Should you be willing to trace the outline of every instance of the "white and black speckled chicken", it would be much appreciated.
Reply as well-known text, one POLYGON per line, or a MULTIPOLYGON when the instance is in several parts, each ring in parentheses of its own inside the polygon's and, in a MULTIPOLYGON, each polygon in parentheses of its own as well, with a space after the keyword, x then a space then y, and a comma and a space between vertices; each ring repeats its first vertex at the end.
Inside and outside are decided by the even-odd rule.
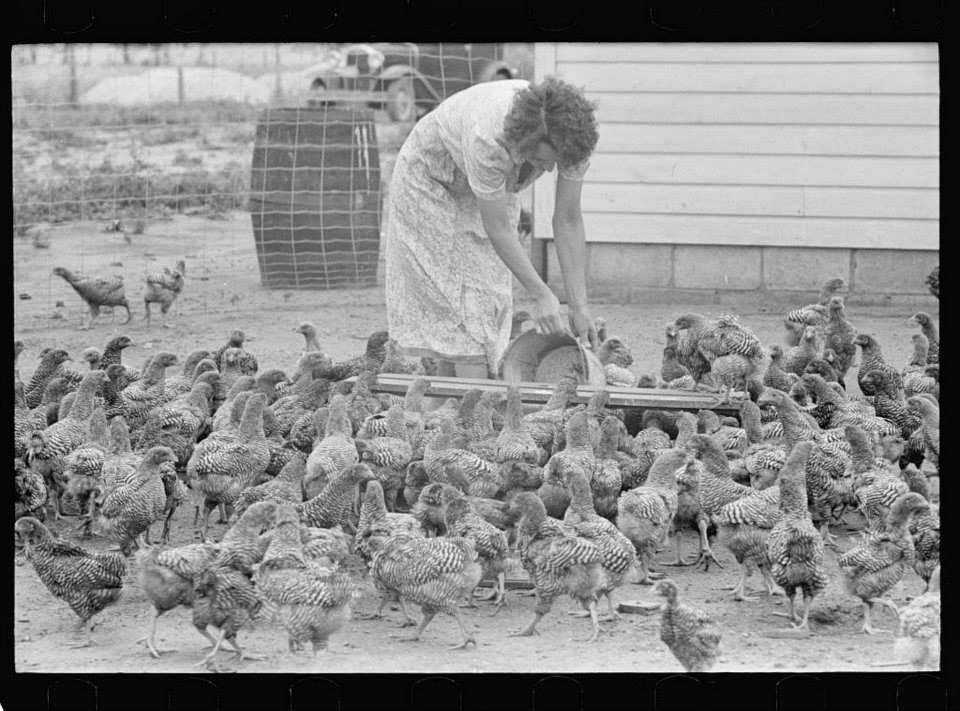
POLYGON ((255 660, 260 658, 249 654, 237 644, 237 634, 242 628, 250 626, 262 608, 263 602, 249 576, 231 567, 212 565, 203 570, 194 580, 194 596, 192 604, 192 621, 195 628, 204 633, 210 625, 221 632, 212 649, 198 665, 211 665, 225 639, 232 646, 239 658, 255 660))
POLYGON ((80 619, 80 627, 86 627, 88 634, 85 644, 76 646, 88 646, 94 643, 92 637, 93 624, 87 626, 94 616, 120 597, 126 566, 124 558, 115 552, 96 553, 55 537, 40 521, 31 517, 24 517, 17 520, 14 525, 15 531, 24 548, 25 554, 43 584, 54 596, 64 600, 80 619))
POLYGON ((286 503, 298 504, 303 502, 302 480, 306 472, 306 456, 298 452, 283 468, 275 478, 261 484, 244 489, 234 505, 234 509, 239 516, 250 506, 256 502, 269 500, 279 503, 286 503))
POLYGON ((450 418, 445 418, 441 421, 439 437, 427 443, 424 452, 423 463, 430 481, 439 482, 450 481, 446 469, 451 468, 457 470, 469 483, 469 495, 492 498, 502 489, 503 482, 497 465, 463 448, 454 445, 457 434, 455 422, 450 418))
POLYGON ((854 344, 861 347, 861 358, 857 374, 858 384, 864 395, 877 395, 877 389, 874 383, 865 381, 863 376, 872 371, 877 370, 889 378, 891 385, 898 391, 903 389, 903 383, 901 373, 885 360, 881 347, 876 339, 872 335, 860 333, 855 337, 854 344))
POLYGON ((17 519, 28 516, 35 518, 41 521, 45 520, 45 507, 47 499, 47 490, 42 475, 32 471, 24 465, 21 459, 14 457, 14 518, 17 519))
POLYGON ((408 513, 387 512, 383 488, 379 480, 373 479, 366 482, 362 500, 356 534, 354 538, 354 548, 368 566, 372 559, 374 551, 369 542, 370 536, 388 536, 425 537, 420 521, 413 515, 408 513))
POLYGON ((406 470, 413 457, 413 450, 407 435, 405 412, 402 405, 394 405, 389 408, 385 419, 386 430, 383 436, 377 436, 370 439, 356 439, 356 447, 360 454, 360 460, 368 465, 382 485, 388 509, 394 512, 396 505, 396 497, 403 485, 406 470))
POLYGON ((906 403, 909 411, 920 418, 920 424, 919 429, 923 444, 924 461, 929 463, 939 475, 940 427, 940 408, 932 399, 921 395, 914 395, 906 399, 906 403))
POLYGON ((361 483, 372 481, 376 477, 366 464, 361 463, 349 466, 333 476, 320 493, 308 500, 294 506, 305 525, 321 528, 328 528, 339 525, 351 533, 355 533, 358 519, 354 507, 358 497, 358 489, 361 483))
POLYGON ((660 638, 688 672, 704 672, 711 670, 720 654, 720 643, 723 635, 717 623, 701 610, 679 602, 677 598, 678 588, 674 581, 667 579, 657 583, 653 591, 666 599, 661 611, 660 638))
POLYGON ((931 315, 925 312, 917 312, 908 321, 909 323, 919 325, 928 342, 927 359, 927 364, 939 364, 940 360, 940 346, 939 331, 936 323, 931 316, 931 315))
POLYGON ((864 543, 838 556, 837 563, 844 575, 846 591, 862 600, 864 615, 863 633, 871 634, 876 631, 871 624, 871 609, 875 603, 880 603, 898 615, 897 607, 890 600, 881 597, 901 581, 907 569, 913 566, 915 559, 914 543, 909 531, 910 518, 914 515, 929 511, 930 505, 921 495, 911 492, 901 496, 890 508, 884 533, 868 536, 864 543))
POLYGON ((304 552, 298 514, 292 507, 285 505, 278 508, 276 528, 272 531, 269 546, 254 576, 258 594, 264 603, 263 616, 283 627, 288 634, 288 646, 291 652, 298 652, 306 642, 310 642, 314 652, 326 649, 329 637, 350 619, 350 606, 353 596, 353 585, 348 574, 335 569, 322 567, 304 552))
POLYGON ((151 361, 148 369, 139 380, 131 384, 119 393, 119 403, 108 408, 107 413, 108 418, 123 414, 131 430, 139 428, 145 423, 152 409, 166 403, 173 397, 166 387, 165 373, 166 369, 179 363, 177 357, 174 353, 163 352, 156 355, 151 361))
POLYGON ((416 631, 407 641, 417 641, 430 621, 439 611, 453 616, 457 621, 463 636, 462 642, 450 649, 460 649, 477 642, 465 626, 457 603, 471 593, 481 580, 483 572, 473 540, 461 537, 425 538, 409 538, 402 536, 375 536, 368 538, 373 554, 370 566, 370 573, 377 589, 386 596, 397 596, 400 600, 420 605, 424 617, 416 631))
POLYGON ((40 356, 40 363, 25 386, 25 397, 27 405, 31 409, 36 407, 40 404, 45 387, 52 378, 57 376, 63 372, 62 364, 70 359, 68 351, 61 349, 49 349, 40 356))
POLYGON ((826 587, 827 579, 823 564, 824 542, 811 521, 807 503, 806 470, 813 446, 811 442, 800 442, 794 445, 779 476, 780 508, 781 516, 770 531, 766 539, 766 556, 773 580, 784 589, 790 602, 790 612, 785 615, 795 625, 786 633, 806 634, 809 629, 808 622, 810 607, 813 598, 826 587), (796 615, 796 600, 798 592, 802 594, 804 609, 802 617, 796 615))
POLYGON ((307 471, 304 482, 308 494, 321 489, 335 476, 348 467, 359 462, 359 456, 353 436, 353 428, 347 413, 347 397, 342 395, 335 395, 329 405, 322 437, 315 445, 307 460, 307 471))
POLYGON ((258 367, 258 363, 256 357, 251 353, 243 349, 243 345, 246 339, 245 333, 241 330, 235 328, 231 333, 226 344, 222 346, 213 353, 213 359, 222 373, 224 369, 224 357, 226 352, 230 349, 236 349, 240 351, 237 355, 235 363, 241 374, 253 376, 257 373, 258 367))
POLYGON ((517 523, 517 547, 521 562, 534 584, 537 601, 534 618, 526 628, 513 632, 510 636, 529 636, 537 633, 536 625, 549 611, 556 596, 567 593, 589 613, 592 624, 592 634, 587 641, 596 641, 600 633, 596 607, 597 594, 604 585, 603 553, 594 543, 577 535, 560 521, 548 516, 542 500, 535 494, 524 492, 516 496, 511 505, 519 511, 520 517, 517 523))
POLYGON ((464 497, 457 497, 447 503, 444 513, 448 536, 465 538, 472 541, 483 570, 483 578, 496 578, 497 584, 495 590, 484 599, 494 598, 497 609, 504 604, 505 586, 505 574, 508 562, 508 542, 506 533, 479 516, 468 499, 464 497))
POLYGON ((163 464, 174 464, 176 457, 168 447, 153 447, 145 454, 134 478, 105 493, 98 507, 99 515, 97 523, 101 530, 119 540, 120 550, 125 556, 130 554, 132 544, 136 540, 139 548, 144 546, 151 524, 162 519, 166 503, 166 495, 162 480, 163 464))
POLYGON ((564 516, 563 522, 572 528, 577 535, 592 542, 600 549, 602 556, 603 581, 597 590, 597 595, 606 597, 609 609, 609 619, 620 618, 614 607, 612 596, 613 591, 622 585, 637 564, 637 556, 632 542, 611 522, 597 513, 594 506, 594 498, 585 473, 569 467, 565 473, 565 482, 571 493, 571 502, 564 516))
POLYGON ((907 664, 919 671, 938 671, 940 666, 941 605, 940 586, 940 569, 938 565, 932 573, 927 591, 910 602, 899 614, 900 625, 894 644, 893 654, 898 665, 907 664))

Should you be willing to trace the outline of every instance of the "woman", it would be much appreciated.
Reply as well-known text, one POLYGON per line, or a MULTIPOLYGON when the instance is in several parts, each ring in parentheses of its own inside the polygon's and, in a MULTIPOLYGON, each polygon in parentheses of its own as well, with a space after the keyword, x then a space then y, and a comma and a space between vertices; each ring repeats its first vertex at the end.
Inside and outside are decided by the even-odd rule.
POLYGON ((593 107, 574 86, 551 77, 535 85, 521 79, 480 83, 452 95, 416 124, 398 154, 390 184, 386 253, 386 300, 389 332, 407 355, 436 358, 439 376, 495 378, 511 331, 512 277, 516 277, 535 302, 534 322, 541 333, 568 332, 561 318, 559 300, 538 275, 518 239, 517 228, 520 206, 517 193, 559 165, 553 221, 555 245, 567 292, 569 331, 595 345, 596 333, 586 302, 584 229, 580 205, 582 179, 598 137, 593 107))

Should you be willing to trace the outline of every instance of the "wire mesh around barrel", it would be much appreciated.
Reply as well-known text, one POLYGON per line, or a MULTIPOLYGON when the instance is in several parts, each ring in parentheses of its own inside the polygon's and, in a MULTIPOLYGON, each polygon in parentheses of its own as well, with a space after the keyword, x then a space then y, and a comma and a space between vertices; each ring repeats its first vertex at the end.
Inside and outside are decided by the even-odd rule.
POLYGON ((251 173, 250 209, 262 284, 268 288, 327 289, 376 286, 379 251, 381 195, 379 155, 373 113, 367 109, 322 107, 268 108, 258 120, 251 173))

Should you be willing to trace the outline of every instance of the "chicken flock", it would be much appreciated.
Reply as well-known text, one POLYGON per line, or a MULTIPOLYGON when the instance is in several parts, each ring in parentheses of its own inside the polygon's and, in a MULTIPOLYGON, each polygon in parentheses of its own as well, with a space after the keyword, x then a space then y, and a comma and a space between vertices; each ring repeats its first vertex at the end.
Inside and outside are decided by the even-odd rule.
POLYGON ((660 373, 636 375, 629 347, 598 323, 600 357, 611 385, 705 390, 740 417, 719 417, 715 411, 618 410, 604 387, 577 405, 578 372, 562 376, 544 406, 526 406, 519 387, 476 389, 441 403, 429 397, 433 361, 407 362, 385 330, 370 335, 363 355, 336 363, 321 349, 313 324, 293 328, 306 342, 291 370, 262 368, 238 329, 217 349, 155 354, 136 369, 122 361, 132 339, 122 335, 82 352, 89 369, 71 369, 67 351, 46 347, 26 384, 16 367, 24 345, 15 341, 15 524, 17 547, 49 591, 73 609, 90 645, 95 617, 116 602, 125 587, 139 586, 156 613, 141 642, 154 658, 166 652, 157 642, 160 616, 180 606, 190 608, 195 629, 213 646, 201 662, 212 666, 224 642, 241 658, 254 658, 241 644, 243 630, 266 623, 286 637, 290 653, 325 650, 330 637, 353 620, 381 617, 387 603, 396 602, 416 641, 439 612, 455 618, 461 633, 454 649, 477 644, 460 611, 489 601, 492 615, 521 596, 505 583, 525 569, 535 597, 529 624, 512 634, 535 635, 558 597, 569 596, 595 642, 620 617, 614 598, 625 585, 651 585, 660 598, 660 639, 687 671, 709 671, 720 656, 723 630, 710 616, 678 599, 679 587, 657 567, 720 565, 713 547, 725 546, 741 568, 733 598, 750 601, 749 575, 758 570, 765 596, 787 595, 789 626, 771 628, 769 637, 809 636, 811 608, 830 580, 823 560, 834 555, 847 593, 863 605, 863 632, 874 633, 878 605, 898 617, 896 663, 931 669, 939 663, 939 494, 930 487, 939 477, 939 336, 929 314, 916 313, 912 357, 903 367, 887 362, 876 337, 858 332, 845 311, 842 279, 827 282, 818 302, 787 313, 783 343, 766 346, 736 317, 683 313, 668 325, 660 373), (55 533, 47 518, 75 520, 78 541, 107 536, 117 547, 96 553, 55 533), (170 545, 170 518, 186 502, 193 503, 194 542, 170 545), (900 609, 888 597, 895 585, 911 574, 923 578, 927 591, 900 609), (377 392, 377 377, 392 372, 413 376, 404 397, 377 392), (842 522, 860 527, 860 541, 843 551, 829 529, 842 522), (371 584, 381 598, 377 611, 353 610, 362 584, 371 584), (680 549, 683 531, 697 531, 700 548, 692 561, 680 549), (655 554, 671 540, 674 559, 658 564, 655 554), (861 395, 846 390, 854 376, 861 395))

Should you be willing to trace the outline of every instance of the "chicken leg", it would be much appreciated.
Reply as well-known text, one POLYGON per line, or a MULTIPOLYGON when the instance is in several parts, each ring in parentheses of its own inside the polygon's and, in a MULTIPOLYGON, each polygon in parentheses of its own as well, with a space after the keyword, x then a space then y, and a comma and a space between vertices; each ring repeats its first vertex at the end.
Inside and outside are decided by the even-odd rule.
POLYGON ((698 526, 700 533, 700 540, 701 548, 699 556, 695 563, 698 567, 702 565, 704 571, 708 571, 711 560, 722 570, 723 566, 715 556, 709 544, 707 533, 708 523, 705 517, 700 517, 698 521, 698 526))
MULTIPOLYGON (((176 652, 175 648, 160 648, 156 646, 155 641, 158 622, 161 612, 157 611, 152 623, 150 632, 147 637, 138 639, 137 643, 144 643, 152 656, 158 660, 162 654, 167 653, 176 652)), ((213 643, 216 641, 205 630, 200 631, 213 643)))

